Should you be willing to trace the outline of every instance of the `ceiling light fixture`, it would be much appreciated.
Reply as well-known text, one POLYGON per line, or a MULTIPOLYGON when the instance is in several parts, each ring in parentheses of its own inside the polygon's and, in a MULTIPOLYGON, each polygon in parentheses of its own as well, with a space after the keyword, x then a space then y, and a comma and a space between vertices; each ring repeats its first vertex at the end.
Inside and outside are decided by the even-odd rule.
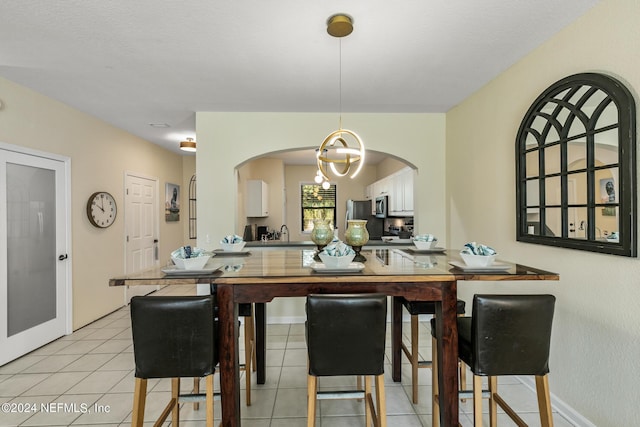
POLYGON ((180 144, 180 149, 184 151, 191 152, 196 152, 196 142, 192 139, 194 138, 186 138, 186 141, 181 141, 180 144))
POLYGON ((327 33, 339 39, 339 48, 340 52, 339 59, 339 129, 330 133, 316 151, 317 164, 318 168, 316 180, 320 177, 325 181, 329 181, 327 168, 331 170, 334 175, 341 177, 345 176, 356 177, 364 165, 365 153, 364 145, 361 139, 355 132, 342 128, 342 59, 341 38, 350 34, 353 30, 353 22, 350 16, 343 14, 337 14, 330 17, 327 21, 327 33))

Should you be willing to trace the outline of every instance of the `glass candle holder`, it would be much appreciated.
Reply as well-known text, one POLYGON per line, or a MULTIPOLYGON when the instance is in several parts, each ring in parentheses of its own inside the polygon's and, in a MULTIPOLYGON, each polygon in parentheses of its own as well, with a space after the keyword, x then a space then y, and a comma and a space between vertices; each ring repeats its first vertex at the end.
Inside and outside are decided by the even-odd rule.
POLYGON ((353 261, 358 262, 363 262, 367 259, 360 253, 362 248, 369 240, 369 234, 366 226, 367 220, 347 220, 348 226, 345 232, 345 242, 352 247, 356 254, 356 255, 353 261))

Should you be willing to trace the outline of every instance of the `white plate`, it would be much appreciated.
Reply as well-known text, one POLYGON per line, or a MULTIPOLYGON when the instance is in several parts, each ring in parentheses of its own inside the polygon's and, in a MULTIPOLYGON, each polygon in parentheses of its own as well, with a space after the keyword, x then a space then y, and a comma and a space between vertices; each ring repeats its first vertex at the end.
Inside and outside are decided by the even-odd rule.
POLYGON ((363 263, 357 262, 353 262, 349 264, 346 268, 327 268, 325 264, 320 262, 315 262, 309 265, 315 272, 320 273, 349 273, 358 272, 362 271, 365 267, 363 263))
POLYGON ((454 266, 466 272, 488 272, 505 271, 511 268, 513 266, 510 264, 498 262, 494 262, 492 265, 484 267, 471 267, 465 264, 464 261, 450 261, 449 263, 454 266))
POLYGON ((433 247, 435 248, 425 249, 409 248, 405 250, 408 252, 410 252, 414 254, 427 254, 438 253, 442 253, 447 249, 445 248, 439 247, 433 247))
POLYGON ((221 249, 215 249, 213 253, 219 256, 233 256, 246 255, 250 254, 250 250, 249 249, 245 249, 238 251, 225 251, 221 249))
POLYGON ((160 270, 167 275, 203 275, 210 274, 218 270, 223 266, 220 265, 218 266, 212 267, 196 270, 180 269, 175 266, 167 267, 160 270))

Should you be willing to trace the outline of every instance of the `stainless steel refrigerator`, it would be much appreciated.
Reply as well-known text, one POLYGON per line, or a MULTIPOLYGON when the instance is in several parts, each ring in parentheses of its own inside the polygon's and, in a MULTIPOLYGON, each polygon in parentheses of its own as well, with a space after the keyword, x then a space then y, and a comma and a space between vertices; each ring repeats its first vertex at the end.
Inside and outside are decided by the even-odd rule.
POLYGON ((344 223, 345 231, 347 226, 347 220, 354 219, 358 219, 367 220, 367 229, 369 233, 369 240, 381 240, 383 235, 384 223, 384 219, 375 217, 372 213, 372 205, 370 200, 363 200, 359 201, 353 200, 347 200, 345 224, 344 223))

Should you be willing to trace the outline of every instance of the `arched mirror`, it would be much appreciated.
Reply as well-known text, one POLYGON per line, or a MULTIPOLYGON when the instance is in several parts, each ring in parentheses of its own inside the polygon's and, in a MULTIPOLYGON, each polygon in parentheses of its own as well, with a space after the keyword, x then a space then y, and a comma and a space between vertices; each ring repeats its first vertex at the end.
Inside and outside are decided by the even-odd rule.
POLYGON ((584 73, 567 77, 555 83, 542 93, 531 106, 521 124, 516 138, 517 214, 517 240, 527 242, 627 256, 636 256, 636 158, 635 154, 636 132, 635 122, 636 116, 634 99, 628 89, 619 81, 609 76, 595 73, 584 73))

